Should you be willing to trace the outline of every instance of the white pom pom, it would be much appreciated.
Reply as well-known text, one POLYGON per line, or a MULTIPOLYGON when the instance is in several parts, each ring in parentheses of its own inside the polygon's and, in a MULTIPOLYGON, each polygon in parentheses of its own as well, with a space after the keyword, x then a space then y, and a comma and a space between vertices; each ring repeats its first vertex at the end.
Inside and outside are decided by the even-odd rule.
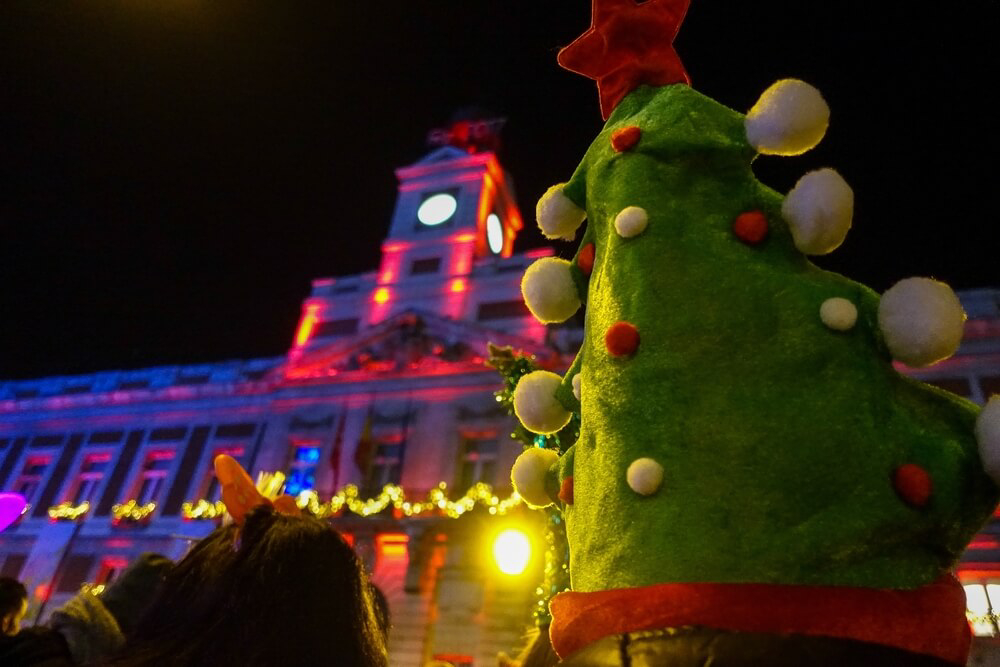
POLYGON ((909 278, 899 282, 884 293, 879 303, 878 316, 879 325, 893 358, 913 367, 926 366, 951 356, 958 348, 962 338, 966 316, 957 297, 948 285, 928 278, 909 278))
POLYGON ((582 373, 577 373, 572 380, 572 390, 575 397, 577 401, 581 400, 582 373))
POLYGON ((985 470, 996 483, 1000 484, 1000 395, 994 395, 989 400, 978 416, 975 429, 980 457, 985 470))
POLYGON ((663 478, 663 467, 657 462, 650 458, 638 458, 629 465, 626 474, 627 483, 632 490, 641 495, 650 495, 654 493, 660 488, 663 478))
POLYGON ((839 297, 833 297, 824 301, 820 309, 820 316, 823 323, 831 329, 838 331, 846 331, 851 329, 855 326, 858 315, 857 307, 852 302, 847 299, 839 297))
POLYGON ((796 247, 806 255, 822 255, 833 251, 842 243, 852 223, 854 199, 853 190, 835 170, 827 168, 807 173, 796 184, 786 197, 782 205, 782 215, 789 225, 796 247))
POLYGON ((533 447, 524 451, 516 460, 511 469, 511 480, 517 493, 532 507, 545 507, 553 503, 546 490, 545 482, 548 471, 558 459, 558 454, 553 450, 533 447))
POLYGON ((541 434, 549 434, 557 432, 569 422, 571 415, 556 398, 555 394, 561 383, 561 378, 557 374, 547 371, 533 371, 520 378, 513 395, 513 404, 516 416, 528 430, 541 434))
POLYGON ((642 233, 646 228, 648 224, 648 215, 645 209, 637 206, 629 206, 622 210, 616 217, 614 223, 617 233, 624 238, 632 238, 642 233))
POLYGON ((772 84, 762 95, 747 115, 745 121, 746 134, 749 142, 759 153, 788 156, 801 154, 811 149, 822 140, 828 125, 830 113, 829 108, 817 89, 801 80, 785 79, 772 84))
POLYGON ((524 274, 521 284, 522 293, 525 303, 534 316, 542 323, 560 323, 570 318, 580 308, 581 302, 570 269, 570 262, 558 258, 546 257, 538 260, 531 265, 524 274))
POLYGON ((586 212, 575 204, 563 194, 563 188, 566 184, 558 184, 549 188, 539 200, 536 206, 536 219, 543 234, 546 238, 572 240, 586 216, 586 212))

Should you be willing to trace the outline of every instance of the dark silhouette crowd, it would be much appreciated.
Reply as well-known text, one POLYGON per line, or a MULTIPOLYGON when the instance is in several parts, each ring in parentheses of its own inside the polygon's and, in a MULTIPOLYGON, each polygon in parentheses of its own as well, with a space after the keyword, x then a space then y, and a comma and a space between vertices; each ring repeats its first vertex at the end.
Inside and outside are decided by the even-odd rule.
MULTIPOLYGON (((20 627, 29 609, 29 595, 23 584, 12 578, 0 578, 0 667, 301 667, 323 665, 350 667, 388 667, 389 606, 383 593, 370 581, 356 552, 329 523, 301 512, 290 496, 264 497, 235 459, 221 454, 214 462, 229 520, 195 544, 177 564, 160 554, 142 554, 100 592, 84 589, 39 625, 20 627)), ((499 657, 498 663, 515 667, 545 667, 557 661, 545 632, 530 637, 526 649, 516 658, 499 657)))
POLYGON ((327 523, 311 517, 282 514, 267 504, 252 509, 240 524, 224 525, 199 542, 176 564, 161 556, 145 553, 99 595, 84 590, 53 614, 46 625, 20 628, 28 606, 28 593, 19 581, 0 578, 0 665, 7 667, 239 666, 254 667, 329 665, 383 667, 387 665, 388 608, 369 580, 352 547, 327 523))

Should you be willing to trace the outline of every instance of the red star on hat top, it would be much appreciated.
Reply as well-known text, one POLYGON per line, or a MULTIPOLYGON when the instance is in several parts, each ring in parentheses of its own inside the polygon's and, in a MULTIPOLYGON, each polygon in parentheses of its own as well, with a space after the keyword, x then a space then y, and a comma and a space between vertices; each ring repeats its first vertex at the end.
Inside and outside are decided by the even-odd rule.
POLYGON ((690 80, 673 46, 673 42, 691 0, 592 0, 592 23, 590 29, 558 54, 558 62, 562 67, 596 80, 598 86, 602 116, 606 120, 620 101, 631 91, 641 85, 666 85, 676 83, 690 84, 690 80))

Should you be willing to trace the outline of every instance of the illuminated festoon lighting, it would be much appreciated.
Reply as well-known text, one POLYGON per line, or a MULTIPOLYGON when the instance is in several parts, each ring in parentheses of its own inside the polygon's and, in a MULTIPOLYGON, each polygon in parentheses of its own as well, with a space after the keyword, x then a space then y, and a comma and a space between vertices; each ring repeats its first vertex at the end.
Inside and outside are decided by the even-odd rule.
POLYGON ((493 542, 493 556, 498 568, 504 573, 510 575, 519 575, 526 569, 531 556, 531 546, 530 541, 524 532, 514 529, 509 529, 500 533, 493 542))
POLYGON ((418 209, 417 214, 418 220, 423 224, 429 226, 433 226, 444 223, 452 217, 457 209, 457 201, 453 195, 446 193, 440 193, 432 196, 423 201, 418 209))
POLYGON ((492 253, 499 254, 503 251, 504 240, 503 227, 499 218, 495 213, 491 213, 487 218, 486 225, 487 239, 489 247, 492 253))

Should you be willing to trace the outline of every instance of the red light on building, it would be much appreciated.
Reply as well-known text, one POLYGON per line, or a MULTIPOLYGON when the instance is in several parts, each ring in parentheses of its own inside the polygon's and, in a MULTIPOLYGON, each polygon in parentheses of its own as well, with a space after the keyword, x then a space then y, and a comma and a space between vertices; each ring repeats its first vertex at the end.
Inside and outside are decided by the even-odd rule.
POLYGON ((456 293, 464 292, 466 289, 466 284, 464 279, 458 278, 452 281, 450 285, 450 291, 456 293))
POLYGON ((1000 540, 990 537, 980 536, 973 540, 969 545, 969 550, 976 549, 996 549, 1000 548, 1000 540))
POLYGON ((378 558, 382 559, 395 560, 406 559, 408 556, 408 545, 409 537, 404 533, 384 533, 376 536, 376 546, 378 558))
POLYGON ((40 584, 34 588, 34 596, 36 600, 48 600, 49 595, 51 588, 51 584, 40 584))
POLYGON ((373 301, 379 304, 383 304, 387 303, 390 299, 390 289, 383 287, 376 290, 373 297, 373 301))
POLYGON ((110 539, 105 543, 108 548, 131 548, 133 545, 133 541, 128 539, 110 539))

